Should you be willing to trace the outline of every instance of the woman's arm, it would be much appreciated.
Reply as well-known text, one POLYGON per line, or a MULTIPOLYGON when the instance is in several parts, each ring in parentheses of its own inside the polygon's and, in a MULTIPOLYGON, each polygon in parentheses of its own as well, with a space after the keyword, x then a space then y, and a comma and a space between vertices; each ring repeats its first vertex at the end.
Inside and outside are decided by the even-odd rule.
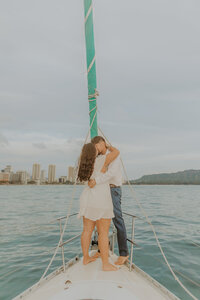
POLYGON ((104 164, 104 165, 101 170, 102 173, 105 173, 107 170, 108 165, 117 158, 120 153, 120 151, 116 148, 115 147, 106 145, 107 149, 111 152, 107 154, 106 157, 104 164))
MULTIPOLYGON (((108 165, 117 158, 120 153, 119 150, 111 146, 106 145, 107 149, 111 152, 110 153, 106 155, 106 159, 104 163, 104 165, 101 170, 101 173, 107 173, 105 174, 101 174, 101 175, 97 177, 99 185, 101 183, 109 182, 110 179, 115 175, 117 171, 116 166, 113 166, 112 169, 107 170, 108 165)), ((88 185, 91 189, 92 188, 97 184, 96 179, 92 179, 88 181, 88 185)))

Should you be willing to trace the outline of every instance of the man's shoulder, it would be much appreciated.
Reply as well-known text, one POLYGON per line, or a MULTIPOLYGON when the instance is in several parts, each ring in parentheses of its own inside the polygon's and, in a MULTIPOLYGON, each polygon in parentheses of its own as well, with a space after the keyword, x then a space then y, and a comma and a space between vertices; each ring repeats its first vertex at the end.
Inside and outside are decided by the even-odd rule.
POLYGON ((110 163, 110 166, 113 165, 119 164, 121 162, 120 157, 120 155, 118 155, 116 159, 110 163))

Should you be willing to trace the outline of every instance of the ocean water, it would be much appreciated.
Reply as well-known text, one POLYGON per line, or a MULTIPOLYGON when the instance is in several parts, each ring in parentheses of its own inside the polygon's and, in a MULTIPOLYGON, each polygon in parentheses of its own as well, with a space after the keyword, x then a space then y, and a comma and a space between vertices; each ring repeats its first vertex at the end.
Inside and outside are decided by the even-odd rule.
MULTIPOLYGON (((142 205, 154 225, 165 254, 172 267, 182 282, 196 297, 200 299, 200 186, 167 186, 155 185, 153 186, 133 186, 136 196, 132 197, 129 186, 123 186, 122 208, 124 212, 129 212, 141 218, 135 221, 135 241, 138 246, 134 248, 134 263, 166 287, 181 299, 191 299, 176 282, 165 264, 150 227, 145 220, 137 204, 136 197, 142 205)), ((0 300, 11 299, 18 294, 38 281, 45 270, 59 240, 59 223, 52 221, 61 216, 67 216, 73 192, 73 186, 63 185, 34 186, 30 185, 24 186, 0 186, 0 300)), ((64 239, 65 240, 81 232, 82 226, 81 220, 74 216, 69 219, 64 239)), ((65 246, 65 255, 66 261, 73 257, 81 252, 80 239, 78 238, 65 246)), ((79 202, 79 196, 83 187, 77 186, 75 192, 75 196, 72 204, 71 213, 78 212, 79 202)), ((60 248, 50 271, 62 264, 60 248)), ((131 217, 125 217, 128 236, 131 237, 131 217)))

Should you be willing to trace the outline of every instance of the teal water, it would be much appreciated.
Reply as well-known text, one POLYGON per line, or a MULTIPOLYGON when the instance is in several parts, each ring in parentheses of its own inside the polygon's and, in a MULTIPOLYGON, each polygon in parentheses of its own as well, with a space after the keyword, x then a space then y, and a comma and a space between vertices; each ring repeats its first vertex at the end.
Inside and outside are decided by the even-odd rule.
MULTIPOLYGON (((73 187, 64 185, 34 186, 0 186, 0 300, 10 299, 38 281, 47 266, 59 239, 59 228, 58 223, 49 224, 54 218, 67 215, 73 187)), ((154 224, 163 249, 172 267, 182 274, 176 273, 183 283, 196 297, 200 299, 200 190, 200 186, 134 186, 135 193, 154 224), (195 281, 188 281, 183 275, 195 281), (193 283, 198 283, 199 287, 193 283)), ((145 271, 174 293, 181 299, 191 299, 179 286, 164 263, 152 232, 148 224, 142 219, 137 219, 135 226, 135 241, 138 245, 134 250, 134 262, 145 271)), ((132 197, 128 186, 123 186, 123 196, 122 203, 123 211, 142 217, 136 202, 132 197)), ((71 217, 65 236, 65 240, 80 232, 83 224, 75 217, 71 217)), ((65 247, 65 254, 66 260, 72 258, 77 253, 81 253, 80 241, 79 239, 72 242, 65 247)), ((79 196, 83 187, 77 185, 72 208, 72 212, 77 212, 79 205, 79 196)), ((59 250, 50 271, 61 265, 61 254, 59 250)), ((129 237, 131 232, 131 221, 130 217, 125 217, 126 224, 129 237)))

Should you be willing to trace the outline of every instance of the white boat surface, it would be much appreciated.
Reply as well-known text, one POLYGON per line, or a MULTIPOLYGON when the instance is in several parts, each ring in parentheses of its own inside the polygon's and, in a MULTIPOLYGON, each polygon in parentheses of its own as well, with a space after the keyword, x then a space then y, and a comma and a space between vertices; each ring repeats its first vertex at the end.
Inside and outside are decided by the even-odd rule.
MULTIPOLYGON (((128 262, 122 266, 121 265, 117 271, 102 271, 102 265, 100 257, 95 261, 83 266, 82 257, 77 256, 66 264, 65 273, 63 267, 59 268, 45 277, 39 282, 25 291, 14 299, 43 300, 60 300, 64 299, 71 300, 109 300, 113 299, 118 300, 124 299, 125 300, 167 300, 172 299, 177 300, 180 299, 150 276, 133 264, 130 271, 129 262, 128 262)), ((110 251, 109 261, 113 264, 117 258, 116 254, 115 254, 110 251)), ((97 250, 91 250, 90 252, 91 256, 97 250)))

